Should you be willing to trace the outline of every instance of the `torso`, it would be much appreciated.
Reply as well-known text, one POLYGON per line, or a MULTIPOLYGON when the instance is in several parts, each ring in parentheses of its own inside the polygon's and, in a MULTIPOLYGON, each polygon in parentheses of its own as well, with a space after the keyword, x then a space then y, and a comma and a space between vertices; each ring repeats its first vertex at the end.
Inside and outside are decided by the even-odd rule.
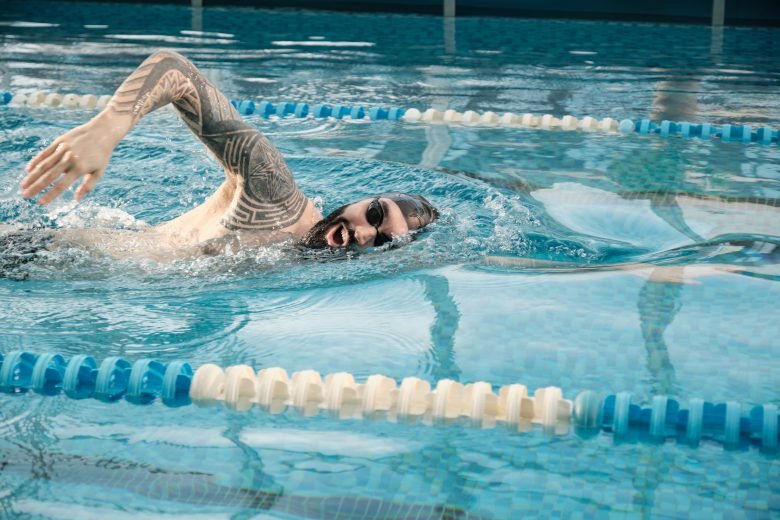
POLYGON ((323 217, 311 201, 307 199, 306 207, 300 219, 293 225, 274 231, 263 230, 257 231, 246 230, 234 231, 227 228, 222 223, 236 196, 236 190, 227 180, 211 197, 198 207, 168 222, 139 230, 128 231, 84 229, 57 229, 57 243, 65 247, 81 247, 98 250, 103 253, 118 258, 141 258, 163 262, 186 258, 235 252, 243 247, 257 247, 302 237, 323 217))

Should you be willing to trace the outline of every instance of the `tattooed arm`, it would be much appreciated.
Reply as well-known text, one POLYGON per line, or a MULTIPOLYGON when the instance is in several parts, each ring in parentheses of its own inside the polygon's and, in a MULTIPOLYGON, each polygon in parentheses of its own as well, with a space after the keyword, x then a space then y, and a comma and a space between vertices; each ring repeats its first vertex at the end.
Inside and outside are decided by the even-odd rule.
POLYGON ((32 197, 56 181, 55 185, 38 201, 44 205, 57 197, 82 175, 86 177, 75 194, 78 201, 92 190, 104 171, 114 147, 144 115, 171 102, 183 120, 193 132, 213 153, 224 167, 229 179, 234 179, 239 191, 222 224, 230 229, 276 230, 295 224, 301 218, 308 200, 296 186, 292 174, 278 150, 256 129, 246 124, 224 95, 205 78, 193 64, 177 53, 162 51, 152 55, 122 83, 105 110, 90 122, 63 135, 33 159, 27 166, 28 175, 22 182, 23 196, 32 197))

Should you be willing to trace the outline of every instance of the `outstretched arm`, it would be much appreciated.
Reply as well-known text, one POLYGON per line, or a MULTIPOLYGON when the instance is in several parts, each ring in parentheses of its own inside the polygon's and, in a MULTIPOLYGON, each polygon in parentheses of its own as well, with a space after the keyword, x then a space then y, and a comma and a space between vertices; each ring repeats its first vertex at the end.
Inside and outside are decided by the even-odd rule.
POLYGON ((22 182, 23 196, 34 196, 57 180, 55 185, 39 200, 43 205, 56 198, 81 176, 87 176, 75 194, 78 201, 91 191, 105 169, 114 147, 145 114, 172 102, 182 118, 195 135, 210 149, 224 167, 229 177, 234 177, 239 193, 223 223, 230 229, 280 229, 296 223, 306 207, 307 198, 296 187, 292 174, 278 150, 257 130, 245 123, 226 97, 203 76, 193 64, 177 53, 162 51, 152 55, 123 82, 104 111, 87 124, 72 130, 56 140, 29 163, 27 176, 22 182))

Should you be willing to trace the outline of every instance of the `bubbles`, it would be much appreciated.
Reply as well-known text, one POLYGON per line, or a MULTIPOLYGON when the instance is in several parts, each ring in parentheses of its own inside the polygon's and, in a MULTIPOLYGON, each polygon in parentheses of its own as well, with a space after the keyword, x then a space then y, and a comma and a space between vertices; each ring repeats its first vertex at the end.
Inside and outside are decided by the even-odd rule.
POLYGON ((509 197, 496 192, 488 195, 484 205, 495 214, 493 235, 490 239, 491 253, 512 253, 520 255, 528 252, 529 243, 524 231, 530 227, 539 227, 539 221, 533 216, 528 208, 517 196, 509 197))
POLYGON ((120 208, 102 207, 91 201, 87 201, 83 204, 78 204, 71 202, 51 209, 47 215, 53 224, 59 227, 72 228, 96 228, 124 230, 137 230, 147 228, 148 224, 136 218, 120 208))

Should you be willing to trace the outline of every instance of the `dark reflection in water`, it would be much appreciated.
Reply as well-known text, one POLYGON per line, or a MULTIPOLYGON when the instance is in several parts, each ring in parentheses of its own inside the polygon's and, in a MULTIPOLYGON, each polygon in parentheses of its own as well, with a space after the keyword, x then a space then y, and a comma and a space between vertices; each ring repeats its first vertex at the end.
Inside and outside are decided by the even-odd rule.
MULTIPOLYGON (((640 326, 647 353, 646 365, 652 377, 651 386, 652 395, 674 395, 680 393, 675 372, 664 337, 664 333, 674 319, 681 307, 681 298, 683 287, 680 283, 667 283, 653 281, 652 274, 640 291, 637 305, 639 313, 640 326)), ((673 269, 683 270, 682 266, 673 269)))
POLYGON ((435 382, 444 379, 459 380, 461 370, 456 363, 454 348, 455 337, 461 316, 456 303, 450 292, 449 283, 445 277, 433 275, 422 275, 416 278, 423 282, 425 287, 425 297, 432 305, 435 313, 433 322, 430 327, 432 347, 432 365, 428 370, 435 382))
POLYGON ((668 78, 656 84, 656 92, 650 116, 655 120, 686 121, 696 121, 699 116, 699 108, 697 100, 697 96, 701 88, 701 82, 691 79, 688 71, 681 71, 669 70, 663 72, 668 78))
MULTIPOLYGON (((257 464, 246 486, 237 487, 225 486, 215 482, 216 475, 194 471, 178 472, 115 458, 95 458, 57 453, 47 453, 43 464, 38 464, 34 457, 16 451, 0 450, 0 467, 3 471, 30 478, 25 482, 33 485, 49 482, 85 484, 121 489, 153 499, 213 507, 252 511, 263 510, 305 518, 322 518, 361 519, 375 517, 445 519, 455 518, 476 519, 481 517, 458 506, 436 503, 425 504, 400 502, 363 496, 309 496, 287 493, 282 489, 271 490, 252 487, 253 483, 268 484, 274 482, 257 464)), ((7 512, 12 513, 15 509, 8 507, 7 512)))

